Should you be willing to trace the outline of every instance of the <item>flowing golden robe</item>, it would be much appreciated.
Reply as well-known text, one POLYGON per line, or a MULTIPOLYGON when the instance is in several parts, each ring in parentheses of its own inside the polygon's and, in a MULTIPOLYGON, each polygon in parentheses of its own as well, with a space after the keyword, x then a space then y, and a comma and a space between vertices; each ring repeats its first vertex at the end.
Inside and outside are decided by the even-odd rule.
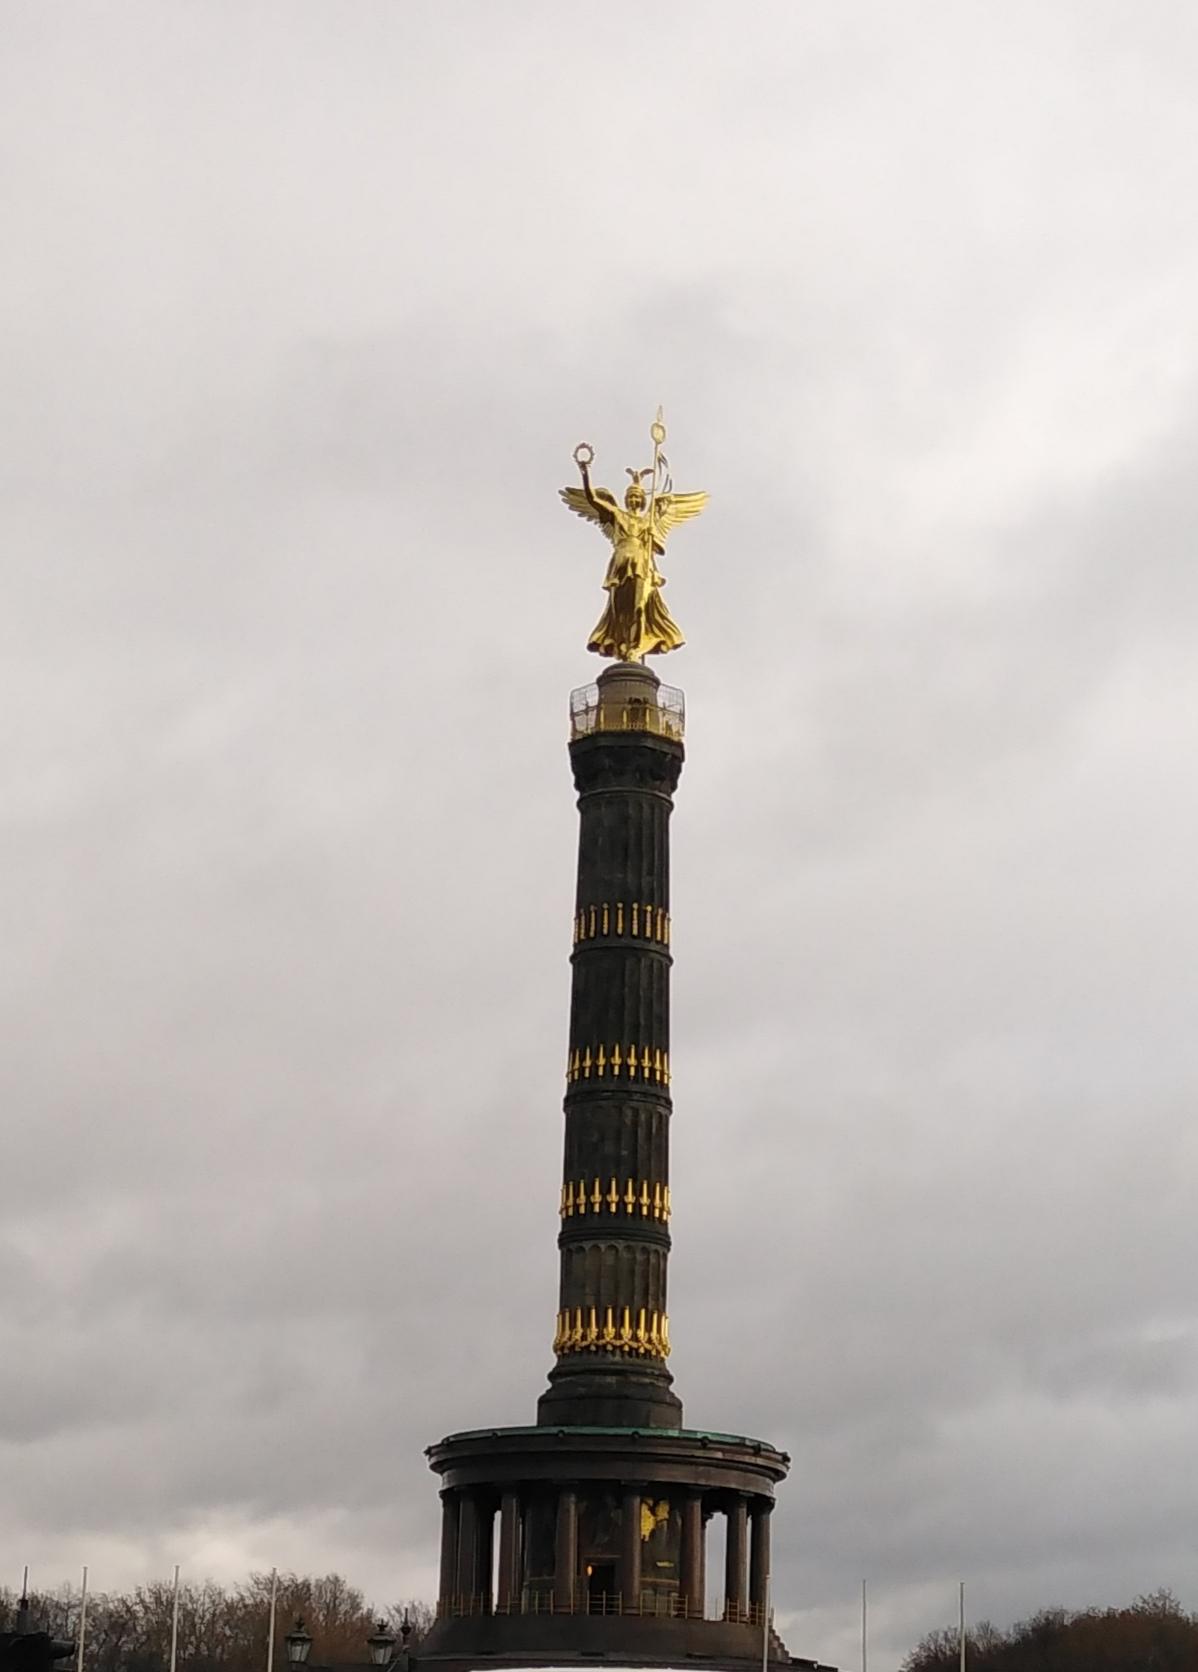
POLYGON ((614 546, 603 584, 608 595, 606 606, 588 642, 588 648, 600 655, 638 662, 645 654, 663 653, 678 648, 685 642, 660 593, 665 580, 656 566, 649 520, 626 510, 615 511, 610 531, 614 546))

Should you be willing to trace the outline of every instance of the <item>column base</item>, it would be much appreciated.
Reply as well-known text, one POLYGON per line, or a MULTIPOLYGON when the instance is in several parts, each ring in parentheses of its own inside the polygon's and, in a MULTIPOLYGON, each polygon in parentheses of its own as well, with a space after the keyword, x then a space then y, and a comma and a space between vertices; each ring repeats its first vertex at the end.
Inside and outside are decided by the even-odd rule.
POLYGON ((624 1365, 614 1364, 609 1368, 593 1362, 585 1365, 558 1365, 549 1373, 549 1386, 538 1401, 537 1422, 539 1427, 606 1427, 681 1430, 683 1411, 681 1399, 671 1390, 672 1377, 667 1370, 630 1372, 624 1365))
MULTIPOLYGON (((418 1650, 417 1667, 437 1667, 440 1672, 476 1672, 481 1663, 496 1667, 558 1667, 604 1661, 619 1666, 676 1668, 698 1663, 708 1672, 757 1672, 763 1665, 763 1635, 760 1626, 716 1621, 544 1614, 442 1619, 435 1624, 418 1650)), ((777 1637, 770 1633, 767 1666, 795 1672, 817 1668, 818 1662, 791 1655, 777 1637)))

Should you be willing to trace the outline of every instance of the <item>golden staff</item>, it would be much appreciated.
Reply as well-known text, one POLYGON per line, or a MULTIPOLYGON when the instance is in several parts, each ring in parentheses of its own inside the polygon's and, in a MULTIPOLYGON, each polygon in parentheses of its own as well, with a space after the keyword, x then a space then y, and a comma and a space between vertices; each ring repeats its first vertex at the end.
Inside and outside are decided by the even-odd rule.
POLYGON ((654 561, 654 520, 659 468, 660 450, 666 438, 666 428, 664 424, 662 407, 659 405, 655 419, 650 428, 650 432, 654 445, 653 469, 649 510, 650 549, 649 554, 651 565, 654 561))

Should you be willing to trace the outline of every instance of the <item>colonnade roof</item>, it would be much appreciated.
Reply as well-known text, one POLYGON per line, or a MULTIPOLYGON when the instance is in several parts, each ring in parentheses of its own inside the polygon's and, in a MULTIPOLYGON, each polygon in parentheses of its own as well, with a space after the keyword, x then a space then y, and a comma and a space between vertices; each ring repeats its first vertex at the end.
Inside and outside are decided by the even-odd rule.
MULTIPOLYGON (((715 1431, 687 1429, 609 1427, 603 1426, 569 1425, 561 1431, 571 1435, 601 1435, 625 1437, 635 1434, 643 1439, 670 1438, 713 1442, 773 1451, 777 1449, 771 1443, 750 1437, 715 1431)), ((439 1443, 443 1445, 459 1441, 488 1439, 503 1435, 554 1435, 559 1431, 552 1426, 528 1425, 455 1432, 447 1436, 439 1443)), ((610 1667, 607 1672, 625 1672, 622 1668, 610 1667)), ((556 1672, 550 1668, 540 1668, 537 1672, 556 1672)))

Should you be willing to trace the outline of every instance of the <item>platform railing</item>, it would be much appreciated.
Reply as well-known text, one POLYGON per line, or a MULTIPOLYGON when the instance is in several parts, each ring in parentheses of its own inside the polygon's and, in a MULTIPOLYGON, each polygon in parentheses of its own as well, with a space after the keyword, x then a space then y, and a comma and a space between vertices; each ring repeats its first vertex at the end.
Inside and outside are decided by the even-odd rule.
POLYGON ((601 691, 597 683, 572 691, 570 702, 570 740, 599 733, 616 732, 645 732, 682 742, 685 730, 685 700, 682 690, 664 685, 657 686, 653 702, 634 697, 617 698, 601 691))
POLYGON ((439 1602, 438 1618, 460 1618, 493 1615, 541 1616, 574 1615, 671 1618, 714 1623, 738 1623, 761 1627, 764 1623, 764 1610, 760 1603, 726 1603, 722 1599, 694 1600, 671 1591, 643 1591, 639 1598, 627 1598, 620 1592, 593 1593, 581 1588, 565 1603, 550 1589, 525 1588, 521 1595, 503 1603, 494 1601, 486 1592, 452 1596, 439 1602))

